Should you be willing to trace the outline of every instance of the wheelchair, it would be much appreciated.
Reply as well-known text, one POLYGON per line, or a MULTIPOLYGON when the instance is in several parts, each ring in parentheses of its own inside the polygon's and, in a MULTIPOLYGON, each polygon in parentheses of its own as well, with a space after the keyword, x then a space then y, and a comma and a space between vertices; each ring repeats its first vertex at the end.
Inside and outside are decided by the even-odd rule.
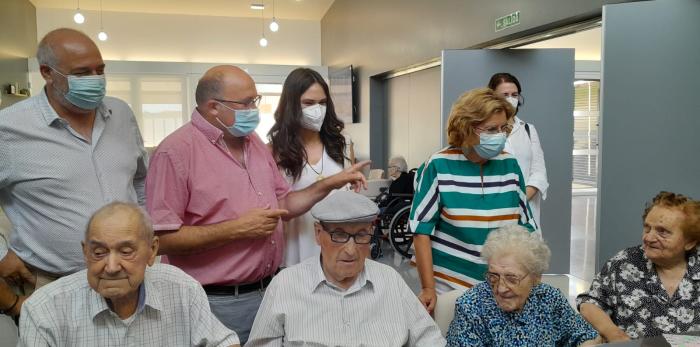
MULTIPOLYGON (((380 213, 374 224, 374 239, 370 248, 371 250, 370 254, 373 260, 383 255, 382 248, 382 240, 388 239, 392 247, 402 256, 409 259, 413 256, 412 252, 413 236, 409 226, 409 217, 414 193, 392 193, 388 188, 382 188, 380 194, 374 199, 380 209, 380 213)), ((413 176, 415 169, 408 172, 413 176)))

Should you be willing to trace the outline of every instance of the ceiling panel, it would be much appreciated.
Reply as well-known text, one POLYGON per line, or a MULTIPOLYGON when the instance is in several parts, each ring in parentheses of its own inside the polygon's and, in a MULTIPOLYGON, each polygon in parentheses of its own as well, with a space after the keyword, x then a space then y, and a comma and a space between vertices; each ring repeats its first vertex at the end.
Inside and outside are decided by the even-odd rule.
POLYGON ((542 41, 532 44, 519 47, 517 48, 575 48, 575 60, 601 60, 601 33, 600 26, 596 28, 564 36, 542 41))
MULTIPOLYGON (((101 0, 104 11, 191 15, 237 17, 261 17, 261 11, 250 9, 251 3, 264 3, 266 7, 263 14, 267 18, 272 17, 273 0, 267 0, 147 0, 101 0)), ((308 20, 320 21, 332 4, 334 0, 274 0, 274 7, 275 17, 281 19, 308 20)), ((38 8, 50 8, 73 9, 77 8, 79 3, 80 8, 88 10, 99 10, 100 0, 29 0, 38 8)))

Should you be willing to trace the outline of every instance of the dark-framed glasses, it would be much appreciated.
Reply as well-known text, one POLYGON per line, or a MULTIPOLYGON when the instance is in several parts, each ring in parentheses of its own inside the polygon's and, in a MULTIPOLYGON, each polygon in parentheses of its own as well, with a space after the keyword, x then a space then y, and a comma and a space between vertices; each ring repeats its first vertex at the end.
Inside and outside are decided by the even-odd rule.
POLYGON ((344 231, 337 229, 330 231, 324 226, 323 229, 325 231, 329 234, 332 241, 338 243, 347 243, 352 237, 356 244, 370 244, 373 238, 373 234, 365 230, 362 230, 354 234, 350 234, 344 231))
POLYGON ((244 106, 245 107, 258 107, 261 101, 262 97, 261 95, 257 95, 254 97, 249 99, 243 100, 229 100, 217 98, 213 99, 219 102, 225 102, 232 103, 244 106))
POLYGON ((518 276, 514 274, 506 274, 502 275, 497 273, 489 272, 487 271, 485 274, 485 278, 487 282, 492 288, 496 288, 501 280, 502 279, 505 286, 509 288, 517 287, 521 282, 524 279, 530 275, 528 273, 522 276, 518 276))

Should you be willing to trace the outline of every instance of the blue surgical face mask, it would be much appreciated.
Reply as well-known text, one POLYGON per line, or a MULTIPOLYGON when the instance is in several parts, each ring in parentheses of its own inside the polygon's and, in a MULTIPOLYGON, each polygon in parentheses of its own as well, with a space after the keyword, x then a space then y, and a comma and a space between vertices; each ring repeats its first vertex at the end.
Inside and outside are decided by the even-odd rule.
POLYGON ((85 76, 65 75, 60 72, 56 69, 51 67, 54 71, 63 76, 66 77, 68 84, 68 91, 64 94, 64 98, 76 107, 87 110, 94 110, 100 105, 106 93, 106 83, 104 75, 89 75, 85 76))
POLYGON ((232 109, 220 102, 219 104, 234 112, 235 120, 233 125, 229 126, 225 125, 218 117, 216 118, 219 123, 227 129, 230 134, 236 137, 243 137, 248 135, 256 129, 260 121, 259 115, 259 111, 257 108, 242 110, 238 110, 232 109))
POLYGON ((504 148, 506 143, 507 137, 506 133, 502 132, 500 133, 492 134, 482 133, 479 136, 481 142, 477 145, 473 146, 474 151, 483 159, 490 159, 496 156, 501 153, 504 148))

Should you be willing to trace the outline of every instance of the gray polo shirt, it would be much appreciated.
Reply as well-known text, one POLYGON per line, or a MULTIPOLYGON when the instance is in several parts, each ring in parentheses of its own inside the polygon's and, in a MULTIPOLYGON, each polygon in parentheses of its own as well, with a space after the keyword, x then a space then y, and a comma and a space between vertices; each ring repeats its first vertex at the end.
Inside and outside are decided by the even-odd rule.
MULTIPOLYGON (((133 112, 125 102, 107 96, 97 110, 91 141, 87 141, 69 126, 66 120, 59 117, 48 101, 46 94, 42 93, 0 111, 0 204, 13 225, 9 241, 10 247, 23 261, 42 270, 56 274, 66 274, 78 271, 85 267, 80 245, 89 217, 100 207, 111 201, 137 202, 141 205, 145 204, 144 188, 147 165, 147 157, 133 112)), ((0 255, 4 255, 3 242, 0 238, 0 255)))

